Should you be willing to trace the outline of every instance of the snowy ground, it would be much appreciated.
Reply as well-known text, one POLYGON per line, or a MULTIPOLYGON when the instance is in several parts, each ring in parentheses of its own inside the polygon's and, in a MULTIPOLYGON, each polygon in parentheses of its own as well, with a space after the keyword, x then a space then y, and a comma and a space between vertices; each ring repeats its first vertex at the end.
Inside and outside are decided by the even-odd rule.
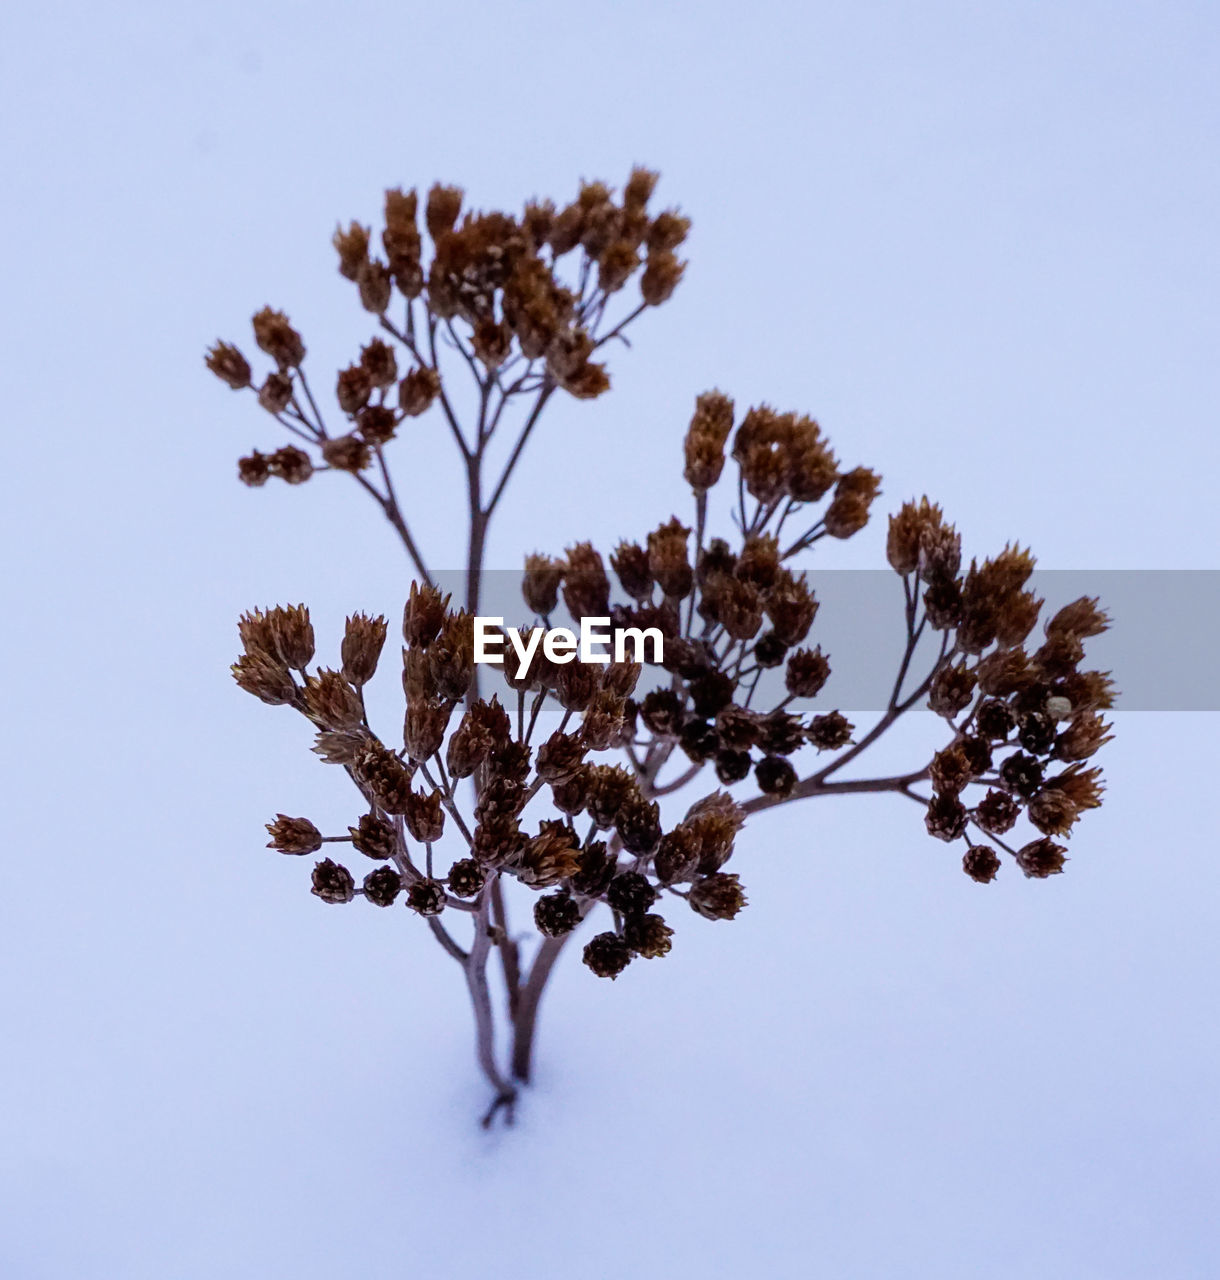
MULTIPOLYGON (((5 545, 10 549, 3 766, 9 881, 0 901, 0 1273, 15 1280, 318 1280, 339 1276, 770 1277, 1204 1280, 1217 1274, 1217 926, 1212 715, 1128 713, 1105 756, 1111 798, 1080 827, 1064 877, 973 885, 902 800, 821 801, 752 823, 739 856, 752 905, 732 925, 682 919, 673 954, 605 984, 569 962, 545 1004, 537 1080, 512 1131, 485 1134, 458 974, 403 909, 327 908, 308 894, 304 864, 263 850, 262 825, 281 809, 338 829, 352 804, 309 753, 304 728, 232 689, 236 613, 252 604, 307 600, 331 649, 346 610, 400 608, 403 569, 372 513, 338 487, 245 491, 231 478, 235 456, 273 438, 254 410, 202 372, 202 349, 266 302, 288 309, 325 370, 370 336, 333 265, 328 239, 337 218, 372 218, 385 185, 465 180, 479 202, 510 204, 647 161, 697 224, 683 292, 613 359, 614 395, 556 410, 494 532, 492 563, 508 567, 525 551, 645 532, 682 500, 676 448, 695 392, 713 386, 817 413, 845 457, 886 473, 885 508, 925 489, 942 498, 975 553, 1020 536, 1053 568, 1216 568, 1216 13, 1196 4, 971 7, 793 6, 615 6, 612 16, 532 2, 519 10, 368 5, 94 9, 72 4, 18 19, 3 73, 14 193, 4 212, 5 545)), ((452 527, 444 443, 421 434, 402 487, 423 528, 452 527)), ((836 562, 880 564, 880 521, 836 562)))

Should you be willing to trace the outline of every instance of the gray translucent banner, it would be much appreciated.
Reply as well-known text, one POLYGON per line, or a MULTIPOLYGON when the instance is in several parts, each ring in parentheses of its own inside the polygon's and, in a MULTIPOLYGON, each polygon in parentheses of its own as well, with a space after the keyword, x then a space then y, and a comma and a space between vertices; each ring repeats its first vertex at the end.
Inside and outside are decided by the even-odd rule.
MULTIPOLYGON (((1116 710, 1220 711, 1220 665, 1214 655, 1220 620, 1220 570, 1058 570, 1035 572, 1029 586, 1045 599, 1044 619, 1080 596, 1097 597, 1113 619, 1110 631, 1087 641, 1084 668, 1111 672, 1119 693, 1116 710)), ((821 605, 807 644, 820 646, 830 659, 832 674, 816 705, 864 711, 883 709, 888 701, 904 642, 902 579, 890 571, 809 570, 806 577, 821 605)), ((533 621, 520 593, 520 571, 494 570, 483 573, 481 615, 504 617, 506 625, 524 627, 533 621)), ((764 673, 753 705, 766 708, 782 696, 783 667, 764 673)), ((464 573, 443 571, 434 575, 439 585, 459 602, 464 599, 464 573)), ((935 658, 937 637, 926 637, 911 671, 917 680, 935 658)), ((567 626, 572 623, 561 603, 551 625, 567 626)), ((1041 636, 1041 623, 1030 640, 1041 636)))

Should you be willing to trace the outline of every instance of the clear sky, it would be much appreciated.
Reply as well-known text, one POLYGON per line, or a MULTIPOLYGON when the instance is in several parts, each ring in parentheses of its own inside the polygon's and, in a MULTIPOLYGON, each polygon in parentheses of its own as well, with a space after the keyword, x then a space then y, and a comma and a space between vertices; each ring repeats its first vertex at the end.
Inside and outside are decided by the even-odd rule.
MULTIPOLYGON (((329 238, 337 219, 374 219, 384 187, 455 180, 485 206, 572 195, 581 176, 620 182, 635 161, 663 171, 658 196, 694 218, 686 283, 613 359, 614 393, 593 405, 562 403, 547 421, 493 532, 491 564, 509 569, 529 550, 642 533, 683 501, 677 446, 695 393, 712 386, 818 415, 843 457, 885 474, 884 509, 925 491, 940 499, 979 555, 1019 537, 1052 569, 1217 569, 1220 12, 1212 3, 914 4, 234 4, 28 4, 8 14, 0 56, 3 475, 6 891, 0 897, 0 1273, 15 1280, 190 1280, 391 1276, 605 1277, 634 1269, 669 1276, 1100 1280, 1214 1277, 1219 1271, 1214 716, 1128 713, 1105 756, 1111 796, 1077 833, 1065 876, 975 886, 900 800, 823 801, 754 823, 739 859, 752 905, 732 926, 685 922, 673 956, 604 984, 570 964, 545 1007, 538 1088, 509 1136, 477 1134, 470 1119, 482 1102, 457 975, 403 911, 331 910, 309 896, 299 864, 261 848, 277 809, 341 829, 351 801, 313 761, 302 727, 238 694, 229 680, 237 613, 254 604, 306 600, 332 648, 348 610, 399 611, 405 567, 374 513, 339 486, 244 490, 233 459, 274 439, 266 419, 203 372, 202 350, 219 335, 246 341, 250 312, 270 302, 299 322, 319 368, 347 361, 370 332, 335 270, 329 238)), ((458 563, 455 473, 439 430, 420 430, 403 489, 437 564, 458 563)), ((880 566, 885 522, 878 519, 832 562, 880 566)))

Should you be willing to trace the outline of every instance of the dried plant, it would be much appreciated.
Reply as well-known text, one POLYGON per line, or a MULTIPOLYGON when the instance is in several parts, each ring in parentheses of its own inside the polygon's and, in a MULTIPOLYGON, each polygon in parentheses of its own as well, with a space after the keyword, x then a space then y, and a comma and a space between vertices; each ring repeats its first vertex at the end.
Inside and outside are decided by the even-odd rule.
POLYGON ((610 389, 603 351, 679 285, 688 220, 676 211, 648 212, 657 175, 636 168, 618 199, 607 185, 587 182, 567 207, 534 201, 520 214, 464 212, 460 189, 434 185, 422 209, 431 253, 426 257, 415 192, 387 191, 379 257, 369 229, 353 223, 333 236, 341 270, 380 329, 334 383, 342 429, 333 433, 306 378, 304 341, 285 315, 268 307, 253 317, 255 343, 273 364, 257 386, 246 356, 226 342, 208 352, 207 367, 236 390, 248 389, 295 441, 241 458, 238 476, 250 487, 345 471, 378 503, 414 565, 403 617, 403 737, 373 731, 363 700, 388 636, 385 618, 351 615, 335 668, 314 667, 314 632, 304 606, 257 609, 241 617, 236 683, 265 702, 293 707, 316 728, 315 753, 347 772, 363 801, 347 835, 324 836, 310 820, 280 815, 268 827, 271 849, 307 856, 340 841, 377 865, 362 877, 331 857, 314 863, 311 891, 325 903, 406 904, 463 970, 474 1011, 478 1063, 495 1092, 484 1122, 512 1110, 518 1083, 529 1080, 539 1003, 559 953, 587 919, 583 961, 595 976, 613 979, 635 960, 661 958, 671 950, 673 911, 730 921, 747 905, 744 885, 729 865, 751 815, 784 803, 846 793, 893 793, 917 804, 928 834, 962 849, 965 874, 989 883, 1008 854, 1028 878, 1062 872, 1067 838, 1081 813, 1101 803, 1100 771, 1086 763, 1110 737, 1108 675, 1081 669, 1084 642, 1108 622, 1092 598, 1061 608, 1031 640, 1044 604, 1028 587, 1034 558, 1017 546, 963 569, 960 536, 926 497, 890 517, 886 557, 903 584, 905 644, 885 710, 861 731, 836 710, 810 710, 830 677, 829 658, 808 642, 819 605, 800 567, 820 541, 849 538, 866 526, 881 480, 866 467, 843 468, 813 418, 760 405, 741 414, 719 390, 698 395, 684 443, 684 478, 693 494, 689 526, 674 516, 604 557, 589 543, 526 557, 522 592, 534 625, 549 627, 562 608, 572 620, 609 618, 617 636, 655 629, 663 638, 661 661, 561 662, 538 646, 521 668, 509 657, 500 693, 483 696, 488 671, 474 661, 488 526, 545 407, 556 392, 588 400, 610 389), (432 577, 392 482, 388 457, 407 420, 427 415, 444 423, 465 465, 469 539, 463 598, 456 606, 432 577), (905 712, 927 706, 944 720, 943 736, 898 776, 842 776, 905 712), (508 915, 529 894, 538 939, 526 945, 508 915), (659 801, 684 789, 699 797, 668 827, 659 801), (506 461, 491 475, 489 444, 511 438, 506 461), (722 537, 713 533, 712 491, 724 493, 722 537), (504 999, 492 996, 491 953, 498 953, 504 999), (499 1057, 497 1023, 508 1032, 507 1056, 499 1057), (458 391, 475 406, 463 422, 458 391), (1004 838, 1021 821, 1030 837, 1004 838))

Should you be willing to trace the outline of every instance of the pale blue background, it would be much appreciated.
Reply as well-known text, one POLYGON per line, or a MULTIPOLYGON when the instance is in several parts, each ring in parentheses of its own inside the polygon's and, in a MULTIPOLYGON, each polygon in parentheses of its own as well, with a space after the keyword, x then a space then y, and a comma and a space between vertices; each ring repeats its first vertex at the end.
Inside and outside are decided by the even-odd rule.
MULTIPOLYGON (((492 562, 509 568, 525 549, 642 532, 682 502, 676 447, 694 393, 709 386, 817 413, 846 458, 884 471, 887 508, 926 490, 942 498, 978 553, 1020 536, 1053 568, 1216 568, 1219 12, 1213 3, 1073 3, 50 5, 12 9, 4 21, 0 407, 5 418, 4 891, 0 896, 0 1275, 25 1280, 658 1275, 1076 1280, 1217 1275, 1217 1152, 1215 717, 1129 714, 1106 758, 1113 797, 1079 832, 1065 877, 974 886, 902 801, 826 803, 754 823, 741 861, 753 905, 733 927, 684 920, 673 957, 606 985, 569 965, 545 1009, 538 1092, 510 1137, 481 1135, 458 975, 405 913, 326 909, 307 893, 303 865, 262 850, 262 825, 278 808, 335 828, 352 819, 351 798, 308 756, 305 727, 237 695, 228 678, 237 612, 257 602, 309 600, 332 648, 344 610, 399 607, 403 565, 371 511, 340 486, 245 491, 231 478, 236 455, 273 438, 260 414, 202 372, 201 350, 269 301, 301 323, 319 369, 347 360, 369 333, 327 243, 337 218, 374 217, 384 186, 455 179, 486 205, 572 192, 580 175, 620 181, 635 160, 664 170, 660 195, 694 216, 688 282, 614 360, 615 394, 600 403, 556 406, 495 528, 492 562)), ((422 427, 406 492, 422 527, 452 519, 444 432, 422 427)), ((878 565, 883 520, 835 558, 835 564, 878 565)))

